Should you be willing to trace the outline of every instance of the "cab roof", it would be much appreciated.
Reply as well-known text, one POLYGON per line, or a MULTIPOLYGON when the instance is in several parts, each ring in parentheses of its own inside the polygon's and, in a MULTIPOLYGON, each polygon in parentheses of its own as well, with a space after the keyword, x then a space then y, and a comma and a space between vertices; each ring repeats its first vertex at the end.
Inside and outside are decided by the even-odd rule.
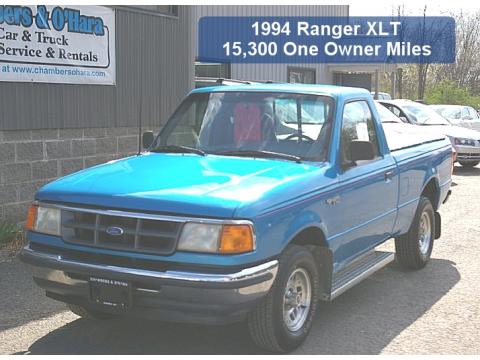
POLYGON ((253 84, 230 85, 220 86, 204 87, 193 90, 191 93, 229 92, 241 92, 245 91, 260 92, 299 93, 324 95, 336 97, 343 96, 341 97, 371 96, 370 92, 365 89, 330 85, 306 84, 274 83, 255 83, 253 84))

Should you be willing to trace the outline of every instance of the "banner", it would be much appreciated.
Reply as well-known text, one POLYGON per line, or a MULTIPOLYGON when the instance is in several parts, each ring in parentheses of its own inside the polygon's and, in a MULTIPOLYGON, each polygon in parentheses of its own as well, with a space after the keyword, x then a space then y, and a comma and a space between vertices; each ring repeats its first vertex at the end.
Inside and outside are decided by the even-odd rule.
POLYGON ((374 64, 391 63, 455 63, 455 20, 451 17, 435 17, 202 17, 199 22, 199 61, 230 63, 370 63, 374 64))
POLYGON ((111 85, 115 85, 115 13, 113 9, 100 6, 16 6, 0 5, 0 81, 111 85))

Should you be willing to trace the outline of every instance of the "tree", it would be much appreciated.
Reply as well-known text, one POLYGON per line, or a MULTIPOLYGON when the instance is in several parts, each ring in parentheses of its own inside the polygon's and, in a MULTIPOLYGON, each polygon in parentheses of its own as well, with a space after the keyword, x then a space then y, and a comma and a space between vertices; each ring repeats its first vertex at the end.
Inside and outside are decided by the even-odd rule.
POLYGON ((434 86, 445 80, 448 80, 455 83, 458 87, 467 89, 469 93, 476 95, 480 93, 480 11, 470 15, 461 12, 456 14, 451 14, 456 19, 456 62, 453 64, 446 64, 437 66, 433 75, 434 79, 434 86))
MULTIPOLYGON (((423 99, 424 97, 429 67, 430 63, 424 61, 423 55, 421 58, 421 63, 417 64, 418 86, 417 99, 423 99)), ((427 29, 425 27, 425 19, 427 10, 427 6, 425 4, 423 15, 424 19, 423 20, 423 25, 421 31, 421 37, 422 41, 421 45, 423 46, 425 39, 427 29)))
POLYGON ((437 84, 437 85, 426 91, 425 95, 425 99, 427 103, 432 104, 443 104, 462 105, 466 105, 471 106, 478 109, 480 105, 480 96, 473 96, 469 93, 467 89, 458 87, 455 82, 446 80, 437 84))

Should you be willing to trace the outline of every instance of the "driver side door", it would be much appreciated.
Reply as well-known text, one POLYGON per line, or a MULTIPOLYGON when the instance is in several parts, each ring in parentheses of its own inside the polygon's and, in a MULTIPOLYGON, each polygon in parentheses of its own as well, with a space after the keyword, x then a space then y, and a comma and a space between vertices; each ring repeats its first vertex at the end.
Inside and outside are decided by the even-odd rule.
POLYGON ((379 139, 377 125, 374 119, 368 101, 358 100, 346 103, 343 112, 340 149, 341 172, 338 176, 340 195, 337 204, 331 207, 336 213, 337 230, 340 230, 335 241, 337 248, 335 252, 335 262, 341 266, 390 237, 395 222, 399 179, 395 161, 388 151, 382 150, 379 139), (350 143, 357 140, 370 142, 374 149, 374 158, 370 160, 362 160, 352 164, 352 155, 350 151, 350 143))

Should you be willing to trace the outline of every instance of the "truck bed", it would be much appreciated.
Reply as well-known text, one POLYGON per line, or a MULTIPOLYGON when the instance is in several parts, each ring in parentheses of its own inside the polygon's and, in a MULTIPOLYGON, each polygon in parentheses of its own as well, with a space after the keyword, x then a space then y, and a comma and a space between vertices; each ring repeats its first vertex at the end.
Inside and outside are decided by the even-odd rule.
POLYGON ((407 124, 395 123, 383 123, 383 128, 390 151, 395 151, 419 145, 445 139, 445 135, 434 131, 427 126, 424 127, 407 124))

